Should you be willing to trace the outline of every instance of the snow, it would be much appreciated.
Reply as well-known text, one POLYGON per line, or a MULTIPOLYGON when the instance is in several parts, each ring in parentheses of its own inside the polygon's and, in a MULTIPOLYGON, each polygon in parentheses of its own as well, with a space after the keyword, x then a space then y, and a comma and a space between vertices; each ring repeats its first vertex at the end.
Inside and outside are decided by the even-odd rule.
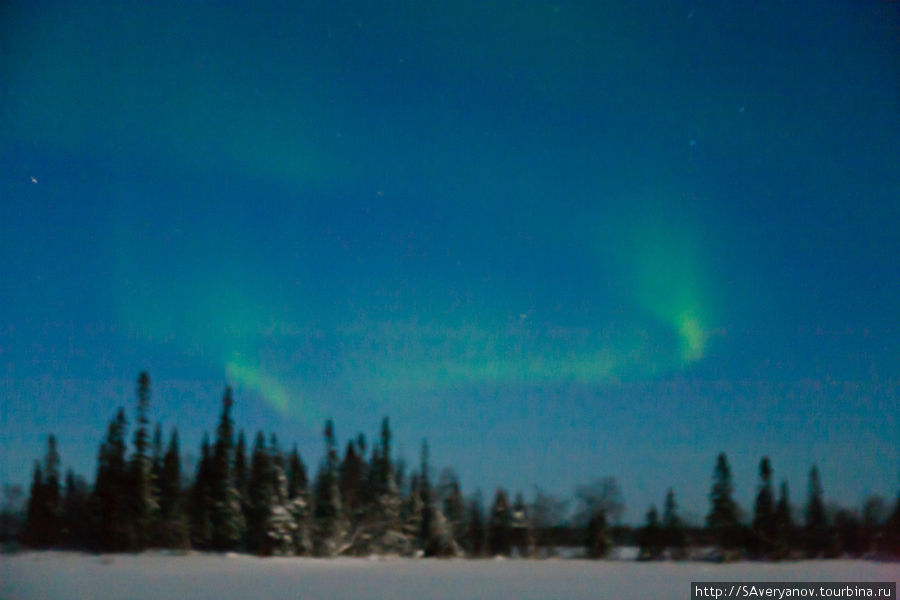
POLYGON ((3 600, 104 598, 157 600, 183 598, 202 600, 250 599, 353 600, 386 598, 435 599, 582 599, 623 598, 690 599, 690 581, 898 581, 900 564, 848 560, 718 564, 690 562, 641 563, 623 560, 603 561, 573 560, 423 560, 383 557, 376 560, 361 558, 314 559, 310 558, 259 558, 243 555, 188 554, 184 557, 155 552, 138 555, 98 555, 58 552, 0 555, 0 596, 3 600))

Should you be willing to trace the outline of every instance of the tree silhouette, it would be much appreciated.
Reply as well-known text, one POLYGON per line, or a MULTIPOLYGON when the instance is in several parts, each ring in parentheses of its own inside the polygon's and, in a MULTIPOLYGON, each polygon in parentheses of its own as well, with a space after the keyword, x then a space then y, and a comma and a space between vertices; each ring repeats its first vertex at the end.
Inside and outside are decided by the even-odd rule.
POLYGON ((713 475, 713 483, 710 495, 711 510, 707 517, 707 526, 720 549, 727 550, 735 548, 739 542, 740 528, 737 513, 737 506, 733 498, 733 487, 730 468, 725 453, 719 453, 713 475))

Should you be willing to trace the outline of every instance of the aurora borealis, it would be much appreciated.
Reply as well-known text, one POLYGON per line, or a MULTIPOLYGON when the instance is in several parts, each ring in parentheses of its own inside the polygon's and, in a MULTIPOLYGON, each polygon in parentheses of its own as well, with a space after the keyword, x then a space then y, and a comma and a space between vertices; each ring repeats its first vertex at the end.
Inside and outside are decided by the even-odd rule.
POLYGON ((346 2, 300 4, 64 3, 6 3, 0 10, 0 413, 0 481, 24 482, 48 432, 57 433, 64 463, 90 478, 102 429, 119 404, 133 408, 135 377, 144 368, 152 375, 152 417, 181 430, 184 451, 195 453, 203 429, 213 429, 223 385, 234 385, 238 425, 277 433, 286 444, 297 440, 308 466, 318 463, 322 420, 332 415, 341 439, 362 431, 372 436, 382 415, 389 415, 407 461, 427 434, 436 466, 454 465, 467 491, 499 485, 530 492, 535 483, 566 495, 574 485, 604 475, 618 476, 633 519, 674 486, 688 515, 702 515, 715 454, 728 452, 745 508, 755 488, 757 462, 766 453, 801 502, 810 463, 819 463, 827 497, 855 506, 866 492, 895 497, 900 469, 898 202, 900 195, 900 8, 895 3, 621 2, 346 2))

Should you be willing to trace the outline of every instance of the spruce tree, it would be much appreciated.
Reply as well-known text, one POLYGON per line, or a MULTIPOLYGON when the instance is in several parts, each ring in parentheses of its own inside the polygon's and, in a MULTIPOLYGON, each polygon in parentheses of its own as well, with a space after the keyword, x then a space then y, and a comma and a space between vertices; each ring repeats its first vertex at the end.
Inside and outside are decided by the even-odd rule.
POLYGON ((332 556, 340 552, 345 531, 338 479, 339 460, 337 452, 333 421, 328 419, 324 427, 325 449, 325 458, 321 464, 317 475, 316 482, 314 506, 314 523, 315 527, 314 544, 314 552, 319 556, 332 556))
POLYGON ((265 442, 265 436, 261 430, 257 434, 252 452, 250 477, 248 490, 249 506, 249 513, 247 521, 247 547, 252 553, 264 553, 266 541, 268 520, 271 512, 274 493, 272 486, 273 479, 272 475, 271 458, 265 442))
POLYGON ((684 526, 681 519, 677 513, 677 506, 674 492, 670 487, 665 498, 662 525, 662 541, 664 545, 668 550, 670 557, 679 560, 684 559, 687 555, 687 546, 684 526))
POLYGON ((518 555, 522 557, 531 557, 535 551, 535 540, 534 529, 529 507, 527 505, 521 490, 516 495, 512 508, 513 545, 515 546, 518 555))
POLYGON ((791 509, 789 499, 789 491, 787 481, 782 481, 780 488, 780 495, 775 510, 775 542, 772 555, 773 559, 780 559, 789 557, 792 549, 793 535, 794 526, 791 514, 791 509))
POLYGON ((250 469, 248 464, 246 442, 246 440, 243 429, 239 432, 234 454, 234 484, 240 498, 241 504, 241 510, 245 524, 243 535, 240 546, 246 548, 247 539, 247 528, 250 520, 249 487, 250 469))
POLYGON ((110 422, 106 436, 100 447, 97 472, 93 491, 91 497, 91 511, 96 533, 93 537, 96 549, 106 551, 120 551, 129 550, 135 547, 134 529, 130 507, 131 493, 130 476, 125 456, 125 439, 127 422, 123 408, 119 408, 114 419, 110 422))
POLYGON ((65 489, 63 498, 61 540, 64 546, 68 548, 82 548, 87 546, 90 532, 88 528, 89 520, 89 489, 85 479, 77 475, 69 468, 65 478, 65 489))
POLYGON ((130 504, 130 519, 134 529, 135 549, 142 549, 146 547, 149 541, 148 534, 151 530, 151 516, 156 507, 156 502, 152 479, 152 459, 150 453, 150 442, 148 428, 148 413, 150 398, 150 380, 147 372, 141 372, 137 381, 137 425, 134 436, 134 446, 135 450, 132 458, 130 479, 131 483, 130 504))
POLYGON ((597 508, 589 520, 585 528, 585 541, 586 553, 589 558, 596 559, 603 558, 608 554, 612 547, 612 540, 610 535, 606 517, 606 513, 603 509, 597 508))
POLYGON ((760 463, 760 483, 754 506, 754 514, 752 526, 752 551, 755 556, 767 556, 771 554, 775 546, 776 526, 775 503, 772 485, 772 469, 768 457, 763 457, 760 463))
POLYGON ((287 478, 284 471, 284 460, 276 437, 273 433, 270 438, 269 454, 270 458, 270 483, 272 495, 267 519, 265 523, 265 541, 263 545, 262 554, 284 556, 295 554, 294 540, 297 526, 290 509, 287 486, 287 478))
POLYGON ((348 441, 345 450, 344 456, 339 468, 339 480, 338 484, 345 513, 352 525, 356 526, 363 516, 364 470, 365 465, 354 441, 348 441))
POLYGON ((466 507, 457 475, 452 468, 445 468, 441 473, 437 489, 437 495, 440 500, 442 511, 448 522, 452 538, 461 544, 466 534, 466 507))
POLYGON ((900 558, 900 493, 898 496, 890 515, 884 523, 880 550, 884 555, 894 558, 900 558))
POLYGON ((664 543, 662 537, 662 531, 659 524, 658 514, 655 506, 651 506, 646 515, 646 524, 641 530, 639 536, 639 560, 657 560, 663 557, 664 543))
POLYGON ((176 549, 186 549, 189 545, 188 524, 183 505, 181 486, 181 466, 178 431, 173 429, 163 460, 159 481, 160 529, 160 545, 165 548, 176 549))
POLYGON ((32 480, 28 496, 26 517, 23 534, 23 540, 26 545, 32 547, 40 547, 44 545, 43 519, 44 499, 44 485, 43 468, 40 462, 35 459, 32 471, 32 480))
POLYGON ((484 556, 488 552, 487 541, 487 529, 485 522, 483 499, 481 490, 477 490, 468 504, 468 513, 466 534, 463 540, 464 548, 470 557, 479 557, 484 556))
POLYGON ((805 511, 806 517, 805 532, 806 552, 808 557, 813 558, 823 556, 829 551, 828 526, 826 517, 821 483, 817 467, 813 464, 809 473, 809 496, 805 511))
POLYGON ((506 490, 498 487, 492 504, 488 526, 488 548, 491 556, 509 556, 511 552, 512 536, 512 513, 506 490))
POLYGON ((732 496, 733 490, 730 468, 725 453, 719 453, 713 475, 713 484, 710 494, 711 510, 707 517, 707 526, 719 548, 723 550, 729 550, 735 548, 739 543, 740 528, 737 513, 737 506, 732 496))
POLYGON ((245 523, 241 507, 241 497, 235 484, 234 471, 234 456, 233 421, 231 417, 233 402, 231 388, 226 386, 222 402, 222 412, 217 430, 210 475, 210 494, 211 506, 212 548, 221 551, 230 551, 238 548, 244 533, 245 523))
POLYGON ((201 448, 201 456, 191 493, 190 525, 191 529, 191 543, 194 548, 201 549, 208 549, 212 547, 213 534, 212 515, 213 511, 212 496, 212 488, 213 458, 208 433, 204 433, 201 448))
POLYGON ((287 487, 288 509, 294 521, 294 533, 293 544, 295 552, 299 555, 309 555, 312 551, 312 534, 309 521, 310 517, 310 506, 307 488, 307 478, 306 469, 295 443, 288 458, 288 483, 287 487))

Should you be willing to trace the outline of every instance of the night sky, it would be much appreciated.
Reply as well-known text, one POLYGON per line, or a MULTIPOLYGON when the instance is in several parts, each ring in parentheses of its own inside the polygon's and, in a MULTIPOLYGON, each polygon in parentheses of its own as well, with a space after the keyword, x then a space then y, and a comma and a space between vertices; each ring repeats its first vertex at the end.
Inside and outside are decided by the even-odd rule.
POLYGON ((827 500, 854 507, 870 492, 893 500, 900 485, 900 4, 893 2, 479 2, 182 3, 7 2, 0 5, 0 464, 0 482, 28 484, 32 460, 43 456, 46 434, 56 432, 64 465, 93 480, 99 439, 120 404, 134 419, 135 380, 142 369, 152 376, 151 419, 180 429, 183 455, 196 455, 203 430, 214 431, 225 384, 235 387, 235 420, 249 433, 275 431, 285 448, 295 442, 312 470, 322 456, 321 424, 332 416, 341 441, 361 431, 375 437, 382 415, 390 415, 398 451, 414 464, 422 437, 428 437, 434 469, 454 465, 467 493, 480 486, 489 499, 496 485, 531 493, 535 484, 561 496, 604 474, 618 477, 633 523, 673 485, 684 515, 702 521, 717 452, 727 452, 735 475, 737 499, 750 510, 761 456, 768 455, 798 504, 805 502, 808 468, 818 463, 827 500))

